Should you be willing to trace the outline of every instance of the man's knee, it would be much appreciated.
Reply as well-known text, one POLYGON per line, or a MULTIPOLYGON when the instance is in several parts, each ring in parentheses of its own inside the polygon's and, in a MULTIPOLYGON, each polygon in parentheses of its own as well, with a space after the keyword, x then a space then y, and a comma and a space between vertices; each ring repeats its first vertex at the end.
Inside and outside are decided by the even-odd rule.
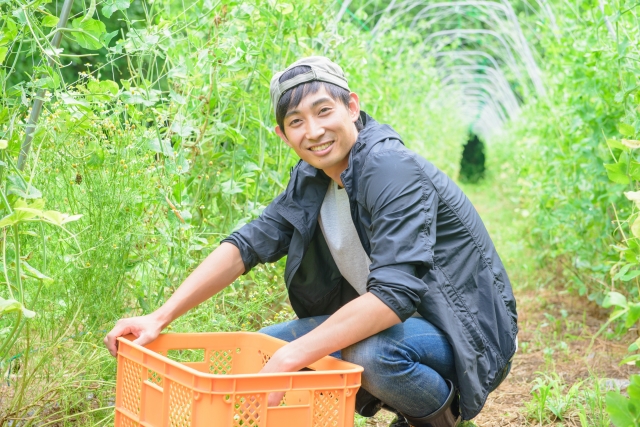
POLYGON ((376 374, 387 374, 403 362, 408 362, 408 355, 400 348, 401 347, 382 332, 352 345, 342 350, 342 356, 344 360, 361 366, 365 369, 363 376, 369 376, 376 374))

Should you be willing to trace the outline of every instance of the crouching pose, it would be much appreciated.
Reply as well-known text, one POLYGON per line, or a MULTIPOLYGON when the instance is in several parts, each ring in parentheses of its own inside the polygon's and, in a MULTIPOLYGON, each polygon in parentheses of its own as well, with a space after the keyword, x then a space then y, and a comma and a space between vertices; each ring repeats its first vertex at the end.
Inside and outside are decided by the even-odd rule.
MULTIPOLYGON (((434 165, 405 147, 400 136, 390 126, 379 123, 360 109, 358 96, 350 90, 341 67, 323 57, 302 58, 272 78, 270 91, 277 122, 276 133, 300 158, 285 191, 273 200, 259 217, 225 239, 186 280, 163 306, 150 315, 120 320, 104 340, 112 354, 116 354, 115 338, 133 332, 141 345, 152 341, 168 323, 218 292, 259 263, 273 262, 287 255, 284 277, 291 304, 299 319, 265 328, 262 332, 290 342, 274 354, 262 372, 294 372, 329 354, 363 366, 362 387, 356 396, 356 411, 370 417, 384 406, 398 415, 392 426, 435 427, 453 426, 478 414, 490 393, 507 377, 516 348, 517 321, 516 304, 507 274, 481 219, 462 191, 434 165)), ((274 395, 269 404, 277 404, 279 397, 274 395)))

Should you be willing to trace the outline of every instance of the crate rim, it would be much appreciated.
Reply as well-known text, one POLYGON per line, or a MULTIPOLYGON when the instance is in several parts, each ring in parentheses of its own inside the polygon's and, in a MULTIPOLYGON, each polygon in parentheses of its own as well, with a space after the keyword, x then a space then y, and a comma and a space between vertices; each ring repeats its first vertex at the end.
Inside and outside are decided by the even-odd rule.
MULTIPOLYGON (((328 355, 323 357, 330 357, 340 361, 340 362, 354 367, 350 369, 323 371, 302 371, 290 372, 268 373, 236 374, 210 374, 199 371, 183 363, 172 360, 166 356, 148 349, 141 345, 135 343, 127 337, 136 337, 132 334, 128 334, 117 338, 117 341, 124 342, 128 345, 143 353, 158 359, 175 367, 186 371, 200 378, 217 379, 236 379, 261 377, 259 378, 301 376, 314 376, 332 374, 352 374, 365 371, 363 367, 328 355)), ((286 342, 270 336, 253 332, 242 331, 240 332, 203 332, 187 333, 190 335, 205 335, 224 334, 229 333, 247 335, 258 335, 270 339, 286 342)), ((118 351, 118 357, 122 357, 135 362, 133 358, 118 351)), ((158 336, 175 335, 180 333, 163 333, 158 336)))

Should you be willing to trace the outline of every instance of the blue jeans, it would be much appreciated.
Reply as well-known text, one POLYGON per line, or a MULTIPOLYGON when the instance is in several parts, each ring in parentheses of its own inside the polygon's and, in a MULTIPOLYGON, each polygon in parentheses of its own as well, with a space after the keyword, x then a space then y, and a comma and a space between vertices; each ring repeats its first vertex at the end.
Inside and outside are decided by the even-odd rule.
MULTIPOLYGON (((450 393, 445 378, 456 384, 455 371, 451 346, 441 331, 423 318, 413 317, 331 355, 363 367, 362 387, 386 404, 406 415, 414 417, 423 417, 430 414, 442 406, 450 393)), ((330 316, 318 316, 310 318, 299 319, 263 328, 260 332, 289 342, 306 334, 326 320, 330 316)))

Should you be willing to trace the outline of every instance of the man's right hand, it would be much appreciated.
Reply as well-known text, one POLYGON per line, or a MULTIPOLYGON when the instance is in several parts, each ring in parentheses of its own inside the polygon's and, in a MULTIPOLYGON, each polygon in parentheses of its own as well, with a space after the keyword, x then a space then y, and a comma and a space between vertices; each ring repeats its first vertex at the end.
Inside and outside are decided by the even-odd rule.
POLYGON ((151 314, 144 316, 120 319, 115 325, 113 329, 105 336, 104 343, 113 357, 117 356, 117 338, 128 334, 132 334, 137 338, 132 342, 139 345, 145 345, 155 340, 162 330, 165 325, 151 314))
POLYGON ((144 316, 120 319, 104 339, 104 343, 111 354, 115 357, 117 353, 117 338, 124 335, 132 334, 138 338, 132 342, 141 345, 146 345, 157 338, 162 329, 187 311, 213 296, 237 279, 245 270, 244 263, 238 248, 230 243, 224 242, 213 251, 189 276, 165 303, 153 313, 144 316))

